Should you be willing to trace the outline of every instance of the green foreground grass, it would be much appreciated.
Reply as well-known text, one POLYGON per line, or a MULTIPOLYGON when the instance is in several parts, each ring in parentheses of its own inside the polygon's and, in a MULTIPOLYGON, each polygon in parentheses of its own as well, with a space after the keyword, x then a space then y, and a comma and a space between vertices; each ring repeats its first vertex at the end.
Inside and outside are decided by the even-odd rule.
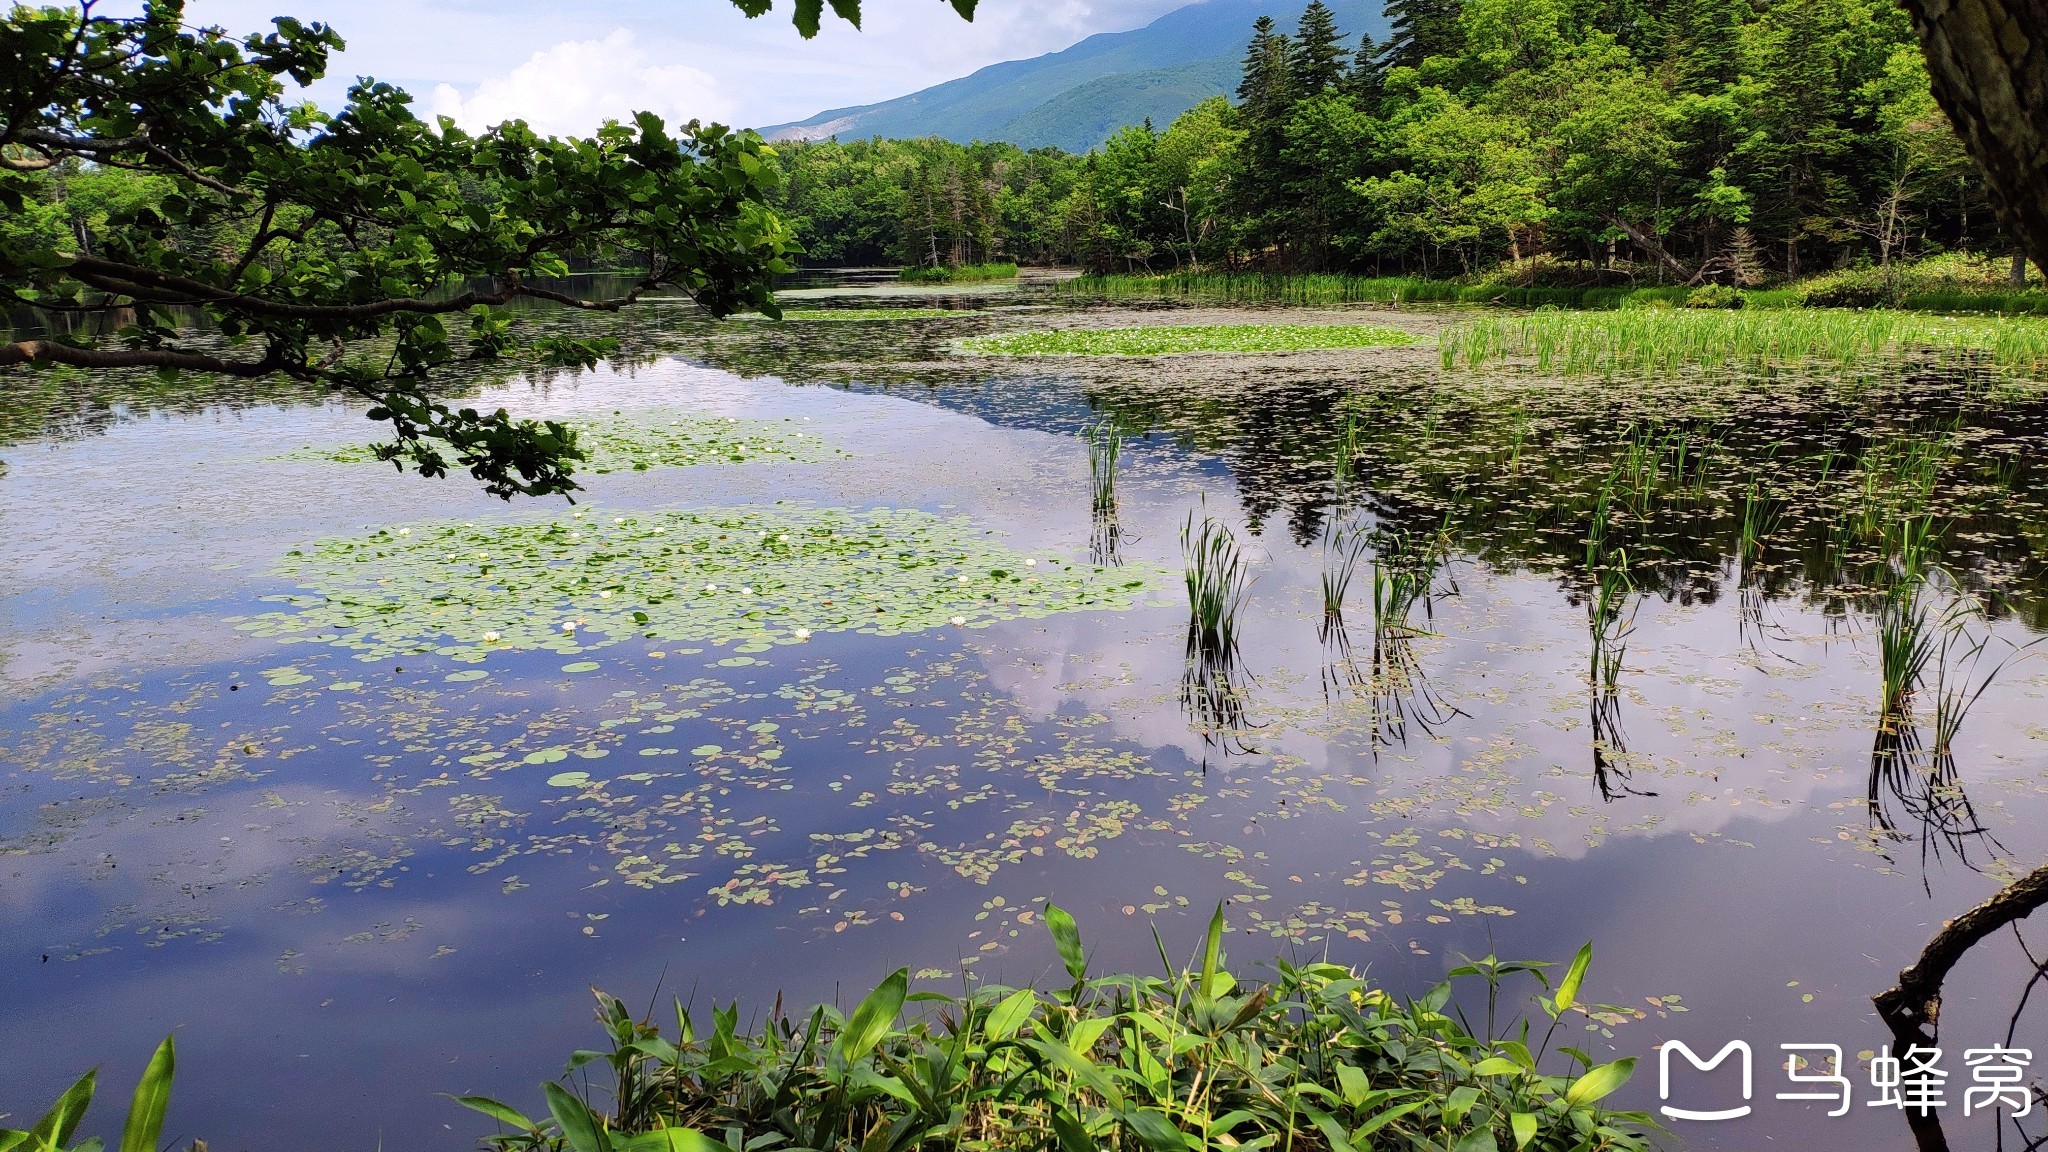
POLYGON ((949 266, 903 268, 898 276, 906 283, 970 283, 1014 279, 1019 275, 1018 265, 1011 263, 992 263, 949 266))
POLYGON ((953 349, 967 354, 1001 356, 1086 356, 1137 357, 1210 353, 1265 353, 1397 346, 1415 343, 1419 338, 1412 333, 1378 326, 1273 324, 1269 325, 1169 325, 1111 328, 1085 328, 990 334, 953 341, 953 349))
MULTIPOLYGON (((1335 963, 1276 964, 1272 979, 1240 982, 1224 966, 1225 923, 1220 905, 1196 958, 1177 972, 1161 952, 1163 976, 1090 975, 1076 925, 1066 911, 1048 904, 1043 915, 1070 983, 1050 991, 988 985, 960 994, 910 993, 908 970, 897 970, 847 1014, 825 1005, 793 1018, 776 1011, 757 1030, 740 1031, 740 1007, 714 1008, 706 1030, 679 1001, 671 1034, 600 992, 598 1014, 609 1048, 574 1053, 561 1080, 543 1085, 544 1109, 531 1114, 479 1095, 454 1098, 502 1126, 487 1142, 505 1152, 751 1152, 756 1149, 891 1152, 931 1149, 1186 1152, 1209 1149, 1363 1152, 1373 1149, 1548 1152, 1648 1152, 1649 1116, 1601 1107, 1633 1074, 1633 1057, 1602 1063, 1553 1039, 1616 1009, 1578 1001, 1592 951, 1583 948, 1553 984, 1545 965, 1470 960, 1419 999, 1403 1002, 1335 963), (1534 980, 1533 1015, 1497 1019, 1505 984, 1534 980), (1451 1002, 1453 980, 1485 986, 1479 1030, 1451 1002)), ((97 1142, 71 1143, 94 1090, 90 1072, 31 1131, 0 1131, 0 1152, 85 1152, 97 1142)), ((120 1147, 145 1152, 156 1149, 170 1090, 173 1045, 166 1039, 138 1087, 120 1147)))

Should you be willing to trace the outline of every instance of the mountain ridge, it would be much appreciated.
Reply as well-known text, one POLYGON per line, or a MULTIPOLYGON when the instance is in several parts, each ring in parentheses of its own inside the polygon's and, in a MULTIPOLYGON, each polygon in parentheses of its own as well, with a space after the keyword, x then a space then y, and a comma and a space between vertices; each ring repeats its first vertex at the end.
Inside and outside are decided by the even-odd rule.
MULTIPOLYGON (((1122 126, 1150 119, 1161 126, 1202 99, 1234 91, 1240 61, 1257 17, 1270 14, 1285 29, 1292 29, 1300 9, 1289 0, 1198 0, 1161 16, 1141 28, 1094 34, 1067 48, 1030 58, 1000 62, 892 100, 826 110, 806 119, 761 128, 770 140, 818 140, 836 136, 908 138, 938 136, 958 142, 1005 141, 1025 147, 1053 146, 1074 152, 1086 152, 1122 126)), ((1361 31, 1384 36, 1385 19, 1376 0, 1327 0, 1350 44, 1361 31)))

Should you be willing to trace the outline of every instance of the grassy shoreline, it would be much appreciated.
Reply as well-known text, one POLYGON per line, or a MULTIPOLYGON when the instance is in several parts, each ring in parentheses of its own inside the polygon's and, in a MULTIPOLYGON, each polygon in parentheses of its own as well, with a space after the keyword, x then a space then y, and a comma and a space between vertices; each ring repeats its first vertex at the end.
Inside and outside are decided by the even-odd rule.
POLYGON ((1324 274, 1182 272, 1159 275, 1085 275, 1060 284, 1058 292, 1109 300, 1166 299, 1197 303, 1320 306, 1347 304, 1464 303, 1530 308, 1547 306, 1589 310, 1652 306, 1708 308, 1887 307, 1905 311, 2048 315, 2048 290, 2000 291, 1961 285, 1916 286, 1907 281, 1891 290, 1840 285, 1841 278, 1831 277, 1785 287, 1737 289, 1715 286, 1554 286, 1324 274))

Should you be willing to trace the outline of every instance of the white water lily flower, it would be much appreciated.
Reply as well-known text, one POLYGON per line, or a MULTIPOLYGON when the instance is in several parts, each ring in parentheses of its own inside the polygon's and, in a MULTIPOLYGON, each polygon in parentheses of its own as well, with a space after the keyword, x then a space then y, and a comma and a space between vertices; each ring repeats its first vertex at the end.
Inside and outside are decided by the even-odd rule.
POLYGON ((610 599, 614 594, 613 590, 607 589, 599 592, 599 598, 604 599, 610 599))
POLYGON ((808 640, 811 635, 811 630, 804 628, 797 628, 793 634, 796 640, 808 640))
POLYGON ((482 634, 482 639, 484 643, 496 643, 500 638, 500 634, 496 631, 487 631, 482 634))
POLYGON ((778 536, 778 542, 785 544, 790 542, 790 536, 785 533, 778 536))
POLYGON ((568 534, 568 540, 572 542, 576 541, 580 539, 580 533, 573 531, 568 534))
POLYGON ((739 590, 740 594, 745 595, 753 595, 753 589, 749 586, 742 586, 739 590))
POLYGON ((1024 561, 1025 566, 1030 567, 1035 567, 1038 562, 1036 558, 1026 558, 1024 561))
POLYGON ((953 616, 950 622, 955 626, 964 626, 967 622, 965 616, 953 616))
POLYGON ((625 521, 625 517, 615 517, 613 524, 623 524, 625 521))
POLYGON ((577 627, 576 621, 565 621, 560 625, 561 631, 573 633, 577 627))
POLYGON ((964 585, 970 583, 970 577, 965 574, 962 574, 957 577, 957 582, 964 585))
POLYGON ((704 592, 714 592, 718 591, 718 585, 709 583, 704 586, 704 592))
POLYGON ((409 528, 401 528, 396 531, 399 536, 409 536, 412 530, 409 528))

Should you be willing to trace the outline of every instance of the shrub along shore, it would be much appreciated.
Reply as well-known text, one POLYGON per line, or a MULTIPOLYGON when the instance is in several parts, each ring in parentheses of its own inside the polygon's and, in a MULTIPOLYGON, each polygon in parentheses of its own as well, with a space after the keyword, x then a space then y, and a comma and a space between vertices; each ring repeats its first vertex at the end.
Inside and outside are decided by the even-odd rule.
MULTIPOLYGON (((713 1009, 706 1023, 677 1001, 672 1033, 600 992, 597 1010, 609 1047, 572 1054, 563 1078, 541 1086, 544 1107, 531 1114, 484 1096, 454 1098, 501 1126, 485 1143, 505 1152, 751 1152, 756 1149, 886 1152, 932 1149, 1185 1152, 1214 1147, 1339 1152, 1421 1147, 1472 1150, 1648 1152, 1651 1118, 1601 1106, 1632 1074, 1634 1058, 1600 1062, 1567 1039, 1624 1010, 1580 1002, 1590 944, 1553 978, 1549 965, 1470 959, 1418 999, 1400 1000, 1339 964, 1274 962, 1271 978, 1241 981, 1224 967, 1225 917, 1219 905, 1196 957, 1177 970, 1160 944, 1162 975, 1091 974, 1073 917, 1049 903, 1043 914, 1069 983, 1048 991, 985 984, 957 995, 909 991, 908 969, 896 970, 847 1014, 824 1004, 794 1017, 777 1011, 756 1030, 741 1032, 739 1005, 713 1009), (1533 1013, 1500 1015, 1503 987, 1519 980, 1534 983, 1533 1013), (1454 980, 1474 986, 1474 1014, 1452 1006, 1454 980)), ((0 1151, 77 1152, 95 1141, 72 1142, 94 1092, 90 1072, 30 1131, 0 1130, 0 1151)), ((137 1088, 119 1146, 144 1152, 158 1147, 175 1064, 168 1038, 137 1088)))

